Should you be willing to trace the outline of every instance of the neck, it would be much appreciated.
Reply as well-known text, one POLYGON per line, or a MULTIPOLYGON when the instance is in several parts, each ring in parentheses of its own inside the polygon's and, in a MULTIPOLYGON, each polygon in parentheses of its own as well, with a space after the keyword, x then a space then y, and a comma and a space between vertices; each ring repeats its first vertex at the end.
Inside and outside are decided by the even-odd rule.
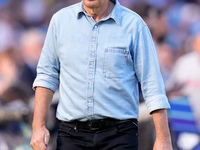
POLYGON ((102 2, 99 6, 95 7, 89 7, 83 4, 83 6, 86 12, 91 16, 92 16, 95 21, 96 22, 100 21, 102 19, 107 17, 112 11, 115 5, 114 3, 109 0, 108 1, 104 0, 103 3, 102 2))

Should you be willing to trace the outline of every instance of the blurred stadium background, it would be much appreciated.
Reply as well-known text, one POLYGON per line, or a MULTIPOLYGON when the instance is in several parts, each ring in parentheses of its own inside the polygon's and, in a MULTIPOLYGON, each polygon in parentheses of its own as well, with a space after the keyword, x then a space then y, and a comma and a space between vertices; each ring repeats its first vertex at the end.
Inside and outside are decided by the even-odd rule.
MULTIPOLYGON (((31 150, 29 144, 31 136, 31 129, 32 115, 34 100, 34 92, 32 89, 32 84, 36 75, 36 67, 42 48, 49 22, 53 14, 62 8, 81 1, 79 0, 0 0, 0 150, 31 150)), ((118 0, 121 4, 138 13, 144 20, 150 29, 155 44, 159 59, 161 72, 166 86, 166 90, 169 100, 176 102, 176 99, 181 106, 178 106, 178 111, 182 113, 183 117, 189 113, 193 113, 193 121, 188 117, 186 128, 191 128, 197 126, 196 132, 189 132, 185 130, 176 132, 174 126, 174 121, 179 123, 184 121, 174 117, 170 112, 169 123, 172 134, 173 146, 175 150, 200 150, 198 146, 200 139, 199 131, 200 123, 200 111, 199 107, 200 97, 200 0, 118 0), (186 108, 186 98, 188 102, 190 109, 186 108)), ((140 102, 140 118, 139 135, 140 141, 139 150, 152 150, 155 135, 151 117, 147 112, 144 106, 144 101, 141 95, 140 102)), ((51 134, 50 149, 55 150, 55 139, 57 132, 58 120, 54 117, 59 95, 56 91, 52 105, 47 118, 47 126, 51 134)), ((185 125, 181 124, 182 128, 185 125)))

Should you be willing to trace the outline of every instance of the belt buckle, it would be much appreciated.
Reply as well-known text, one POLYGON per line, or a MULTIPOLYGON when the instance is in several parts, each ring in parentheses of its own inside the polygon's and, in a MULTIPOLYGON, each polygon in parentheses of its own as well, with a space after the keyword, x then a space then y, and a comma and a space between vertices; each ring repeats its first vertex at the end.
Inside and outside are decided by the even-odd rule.
POLYGON ((95 131, 101 129, 102 127, 102 122, 97 120, 93 120, 89 122, 89 128, 91 131, 95 131))

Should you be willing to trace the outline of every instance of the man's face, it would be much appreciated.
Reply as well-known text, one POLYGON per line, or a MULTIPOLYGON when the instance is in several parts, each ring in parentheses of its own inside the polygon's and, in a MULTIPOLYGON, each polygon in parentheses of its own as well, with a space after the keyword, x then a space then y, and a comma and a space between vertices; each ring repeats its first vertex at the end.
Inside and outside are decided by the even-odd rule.
POLYGON ((100 8, 103 4, 104 3, 108 1, 109 0, 81 0, 83 1, 83 5, 88 8, 100 8))

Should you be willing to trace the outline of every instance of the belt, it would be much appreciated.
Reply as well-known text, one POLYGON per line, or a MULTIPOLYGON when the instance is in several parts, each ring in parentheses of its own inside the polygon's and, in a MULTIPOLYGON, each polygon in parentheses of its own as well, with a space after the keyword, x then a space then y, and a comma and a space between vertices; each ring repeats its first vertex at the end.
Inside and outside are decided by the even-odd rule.
POLYGON ((106 118, 108 119, 102 119, 87 121, 83 122, 79 121, 66 122, 62 121, 63 124, 70 127, 75 128, 79 127, 77 128, 87 129, 93 131, 99 130, 107 128, 120 124, 128 122, 132 122, 133 123, 137 126, 138 122, 137 119, 120 120, 113 119, 109 118, 110 119, 106 118))

